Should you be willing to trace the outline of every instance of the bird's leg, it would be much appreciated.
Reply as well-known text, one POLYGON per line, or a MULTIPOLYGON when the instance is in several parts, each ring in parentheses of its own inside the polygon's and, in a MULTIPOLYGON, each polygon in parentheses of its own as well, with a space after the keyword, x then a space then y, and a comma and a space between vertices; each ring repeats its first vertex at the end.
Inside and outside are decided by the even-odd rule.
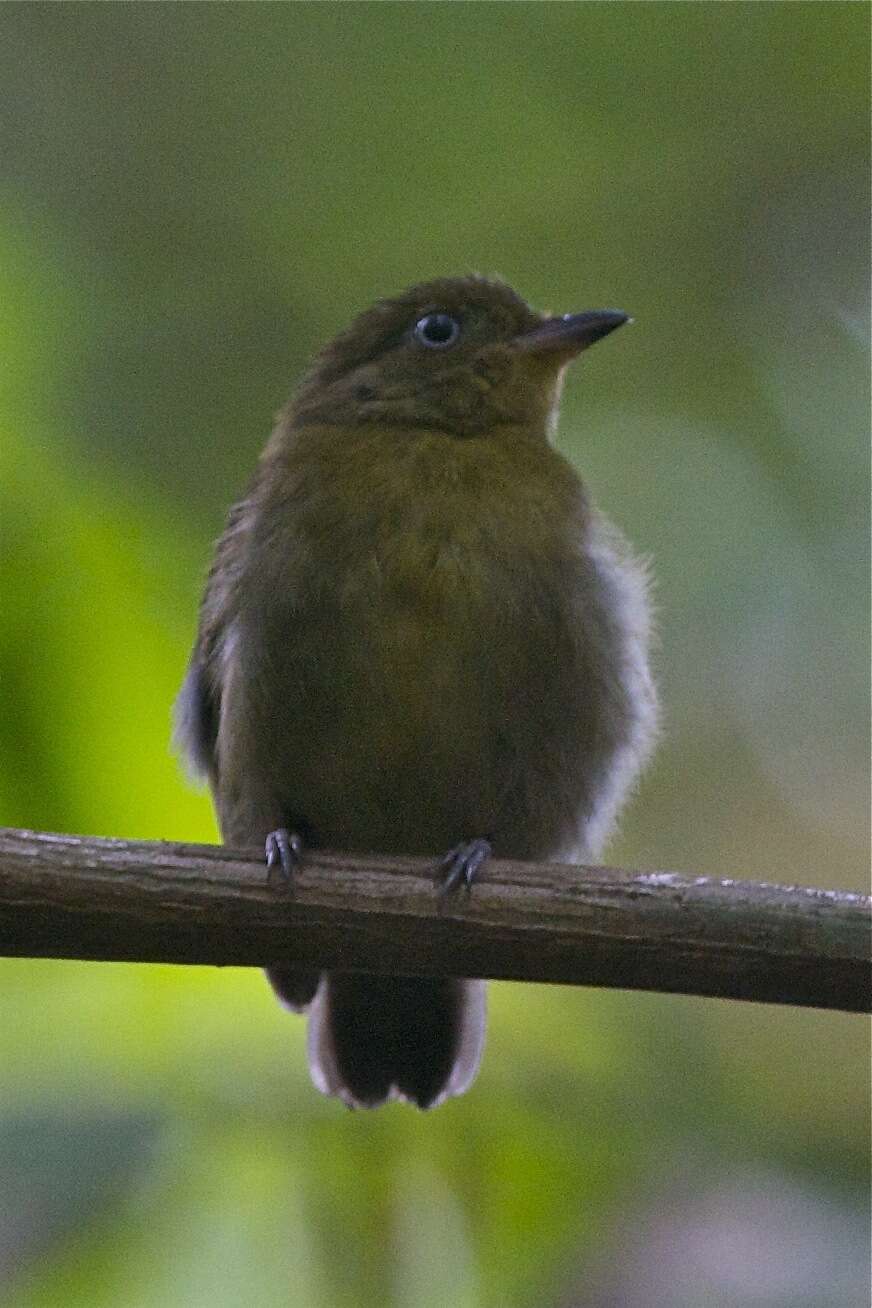
POLYGON ((444 898, 462 886, 469 890, 476 875, 481 866, 492 853, 491 839, 480 837, 462 842, 454 847, 442 858, 437 866, 437 873, 441 880, 440 896, 444 898))
POLYGON ((266 837, 265 850, 268 883, 274 890, 288 889, 292 886, 294 874, 300 863, 303 847, 303 840, 299 833, 283 827, 270 832, 266 837))

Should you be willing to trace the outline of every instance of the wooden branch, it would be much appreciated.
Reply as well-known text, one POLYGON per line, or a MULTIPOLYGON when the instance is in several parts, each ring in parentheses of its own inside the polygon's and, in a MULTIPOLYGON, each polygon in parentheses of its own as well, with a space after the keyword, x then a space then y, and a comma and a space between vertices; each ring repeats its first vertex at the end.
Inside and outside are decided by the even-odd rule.
POLYGON ((439 900, 431 860, 352 856, 313 850, 307 856, 291 894, 269 889, 261 853, 206 846, 99 839, 0 829, 0 955, 225 965, 272 964, 394 974, 454 975, 640 989, 859 1011, 870 1009, 870 900, 853 893, 670 873, 489 861, 470 893, 439 900))

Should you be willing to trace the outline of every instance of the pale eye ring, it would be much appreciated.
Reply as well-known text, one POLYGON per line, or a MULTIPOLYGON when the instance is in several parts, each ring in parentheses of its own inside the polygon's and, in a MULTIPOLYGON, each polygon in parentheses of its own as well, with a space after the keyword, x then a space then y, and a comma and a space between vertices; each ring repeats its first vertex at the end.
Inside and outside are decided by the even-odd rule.
POLYGON ((444 349, 453 346, 459 337, 460 333, 460 323, 453 317, 447 313, 434 312, 424 316, 416 323, 413 334, 420 343, 429 348, 436 349, 444 349))

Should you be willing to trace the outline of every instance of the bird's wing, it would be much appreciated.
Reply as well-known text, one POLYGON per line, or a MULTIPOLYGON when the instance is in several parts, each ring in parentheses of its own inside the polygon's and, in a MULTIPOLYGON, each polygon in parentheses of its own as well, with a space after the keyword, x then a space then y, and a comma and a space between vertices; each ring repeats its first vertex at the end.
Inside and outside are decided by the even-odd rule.
POLYGON ((198 634, 186 675, 175 704, 174 742, 197 775, 207 779, 214 788, 217 778, 218 761, 216 748, 220 718, 225 648, 237 606, 244 555, 248 502, 244 499, 231 508, 225 529, 218 543, 208 577, 200 611, 198 634))
POLYGON ((220 709, 220 690, 208 684, 198 647, 194 648, 182 686, 176 700, 174 710, 174 744, 185 759, 196 777, 212 779, 216 772, 217 761, 215 750, 220 709))

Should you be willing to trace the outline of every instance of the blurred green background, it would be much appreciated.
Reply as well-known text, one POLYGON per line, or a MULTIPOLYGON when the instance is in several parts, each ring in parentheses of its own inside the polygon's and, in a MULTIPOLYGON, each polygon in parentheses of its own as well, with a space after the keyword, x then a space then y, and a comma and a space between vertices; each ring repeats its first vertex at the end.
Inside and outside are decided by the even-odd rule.
MULTIPOLYGON (((863 4, 10 4, 0 5, 0 613, 0 820, 12 826, 137 837, 214 840, 209 800, 187 786, 168 748, 169 708, 184 668, 210 545, 307 357, 362 306, 421 277, 474 270, 503 275, 534 303, 560 312, 615 303, 637 322, 588 358, 568 382, 559 442, 656 572, 666 738, 608 856, 628 865, 862 889, 867 879, 868 6, 863 4)), ((494 985, 489 1047, 474 1091, 427 1116, 401 1106, 352 1115, 308 1084, 301 1023, 278 1009, 258 972, 3 961, 0 991, 0 1300, 17 1308, 275 1305, 494 1308, 859 1308, 867 1302, 867 1025, 844 1015, 648 995, 494 985)))

